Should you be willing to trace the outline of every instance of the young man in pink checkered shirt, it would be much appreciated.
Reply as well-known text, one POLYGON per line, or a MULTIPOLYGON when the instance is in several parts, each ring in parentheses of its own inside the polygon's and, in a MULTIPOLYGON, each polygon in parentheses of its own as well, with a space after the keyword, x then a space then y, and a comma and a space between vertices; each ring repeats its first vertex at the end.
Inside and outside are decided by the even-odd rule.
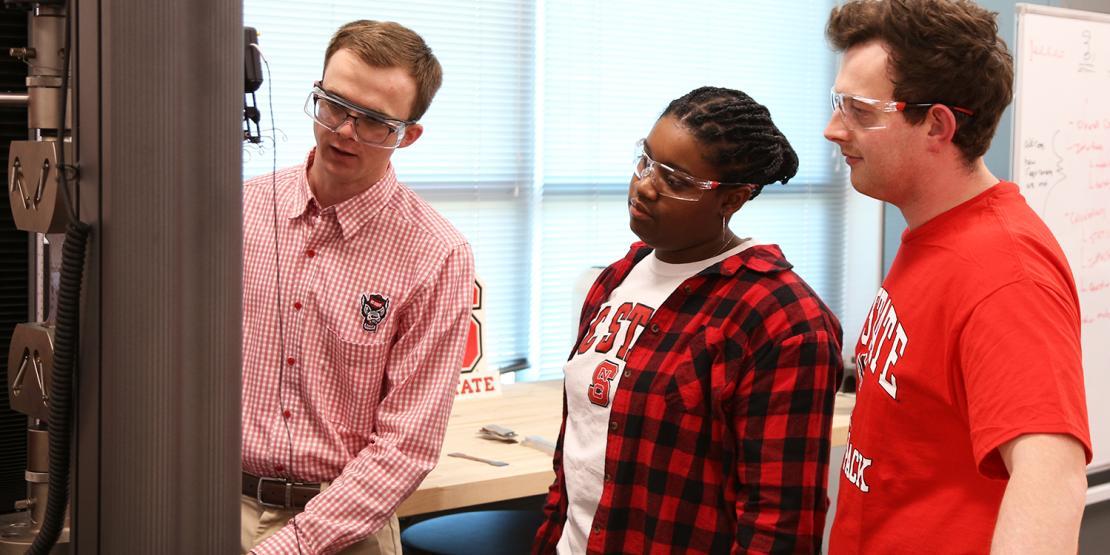
POLYGON ((419 122, 442 81, 440 64, 418 34, 394 22, 356 21, 341 27, 327 47, 323 78, 312 86, 304 109, 314 123, 316 145, 303 164, 250 180, 244 190, 244 227, 241 551, 259 554, 318 553, 400 553, 396 509, 437 463, 464 349, 474 271, 472 253, 464 237, 413 192, 398 182, 390 159, 395 149, 411 146, 423 133, 419 122))

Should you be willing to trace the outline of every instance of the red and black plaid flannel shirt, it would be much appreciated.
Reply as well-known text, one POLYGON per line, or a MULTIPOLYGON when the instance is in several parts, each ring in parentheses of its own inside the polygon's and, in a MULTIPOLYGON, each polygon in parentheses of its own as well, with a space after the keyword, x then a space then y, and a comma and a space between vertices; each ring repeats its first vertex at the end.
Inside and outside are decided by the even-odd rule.
MULTIPOLYGON (((687 279, 656 311, 628 357, 625 371, 612 401, 604 469, 605 483, 588 541, 588 553, 819 553, 828 504, 827 489, 831 426, 835 391, 842 375, 841 328, 835 316, 791 268, 776 245, 756 245, 687 279)), ((562 462, 563 430, 553 459, 556 479, 550 489, 545 508, 546 517, 533 546, 533 553, 554 553, 566 519, 567 504, 562 462)), ((579 339, 603 302, 651 248, 636 242, 625 258, 602 271, 583 305, 579 339)))

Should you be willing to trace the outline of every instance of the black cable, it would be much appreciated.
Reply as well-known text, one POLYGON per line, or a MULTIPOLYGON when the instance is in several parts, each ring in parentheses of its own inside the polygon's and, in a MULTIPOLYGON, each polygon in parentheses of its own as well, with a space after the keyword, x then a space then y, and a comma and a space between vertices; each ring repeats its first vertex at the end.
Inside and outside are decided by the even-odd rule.
MULTIPOLYGON (((284 324, 283 314, 286 309, 282 301, 281 267, 280 263, 277 204, 276 177, 277 167, 276 138, 276 127, 274 115, 272 92, 272 75, 268 61, 258 45, 250 44, 257 50, 266 68, 267 75, 268 97, 271 123, 272 153, 271 193, 274 239, 275 271, 277 283, 276 299, 277 317, 279 329, 278 394, 279 407, 284 415, 285 409, 283 394, 285 361, 284 324)), ((289 473, 293 473, 293 441, 288 419, 282 418, 287 437, 289 473)), ((295 516, 290 519, 294 530, 298 553, 302 553, 298 527, 295 516)))
POLYGON ((47 504, 42 527, 28 551, 27 555, 45 555, 53 548, 64 525, 68 500, 71 434, 72 378, 79 340, 79 312, 86 246, 92 227, 83 222, 74 220, 68 226, 64 243, 54 342, 55 348, 49 407, 49 483, 47 504))

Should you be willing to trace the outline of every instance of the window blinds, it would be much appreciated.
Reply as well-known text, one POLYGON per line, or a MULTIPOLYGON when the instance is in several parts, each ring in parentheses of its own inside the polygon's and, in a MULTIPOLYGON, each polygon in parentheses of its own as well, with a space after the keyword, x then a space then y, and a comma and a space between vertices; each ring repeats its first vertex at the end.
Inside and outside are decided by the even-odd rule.
POLYGON ((738 235, 780 245, 797 270, 839 315, 844 308, 846 196, 850 191, 836 151, 821 135, 830 114, 826 95, 836 73, 836 57, 826 46, 822 30, 834 0, 806 0, 785 5, 774 0, 704 1, 551 0, 546 2, 470 0, 389 2, 244 0, 244 22, 257 28, 271 73, 257 96, 267 137, 271 101, 278 142, 245 149, 244 177, 269 172, 275 146, 279 168, 301 162, 313 143, 311 123, 301 109, 312 82, 320 77, 326 44, 339 25, 354 19, 395 20, 422 34, 444 66, 444 84, 422 122, 427 130, 419 141, 392 158, 400 178, 450 219, 472 242, 479 274, 486 283, 486 347, 491 365, 504 366, 527 360, 526 378, 558 378, 574 337, 578 310, 575 285, 591 266, 605 265, 622 256, 635 237, 627 228, 626 196, 634 142, 646 134, 669 101, 703 84, 742 89, 767 107, 800 156, 800 171, 788 186, 771 185, 731 221, 738 235))

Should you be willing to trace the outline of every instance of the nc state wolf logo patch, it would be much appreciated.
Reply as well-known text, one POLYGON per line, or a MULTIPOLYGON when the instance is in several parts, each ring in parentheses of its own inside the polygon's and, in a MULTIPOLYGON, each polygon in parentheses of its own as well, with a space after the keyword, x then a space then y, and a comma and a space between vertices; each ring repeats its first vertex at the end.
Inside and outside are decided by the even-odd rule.
POLYGON ((367 331, 375 333, 379 325, 383 322, 387 315, 390 302, 388 298, 379 294, 361 294, 361 314, 363 319, 362 328, 367 331))

